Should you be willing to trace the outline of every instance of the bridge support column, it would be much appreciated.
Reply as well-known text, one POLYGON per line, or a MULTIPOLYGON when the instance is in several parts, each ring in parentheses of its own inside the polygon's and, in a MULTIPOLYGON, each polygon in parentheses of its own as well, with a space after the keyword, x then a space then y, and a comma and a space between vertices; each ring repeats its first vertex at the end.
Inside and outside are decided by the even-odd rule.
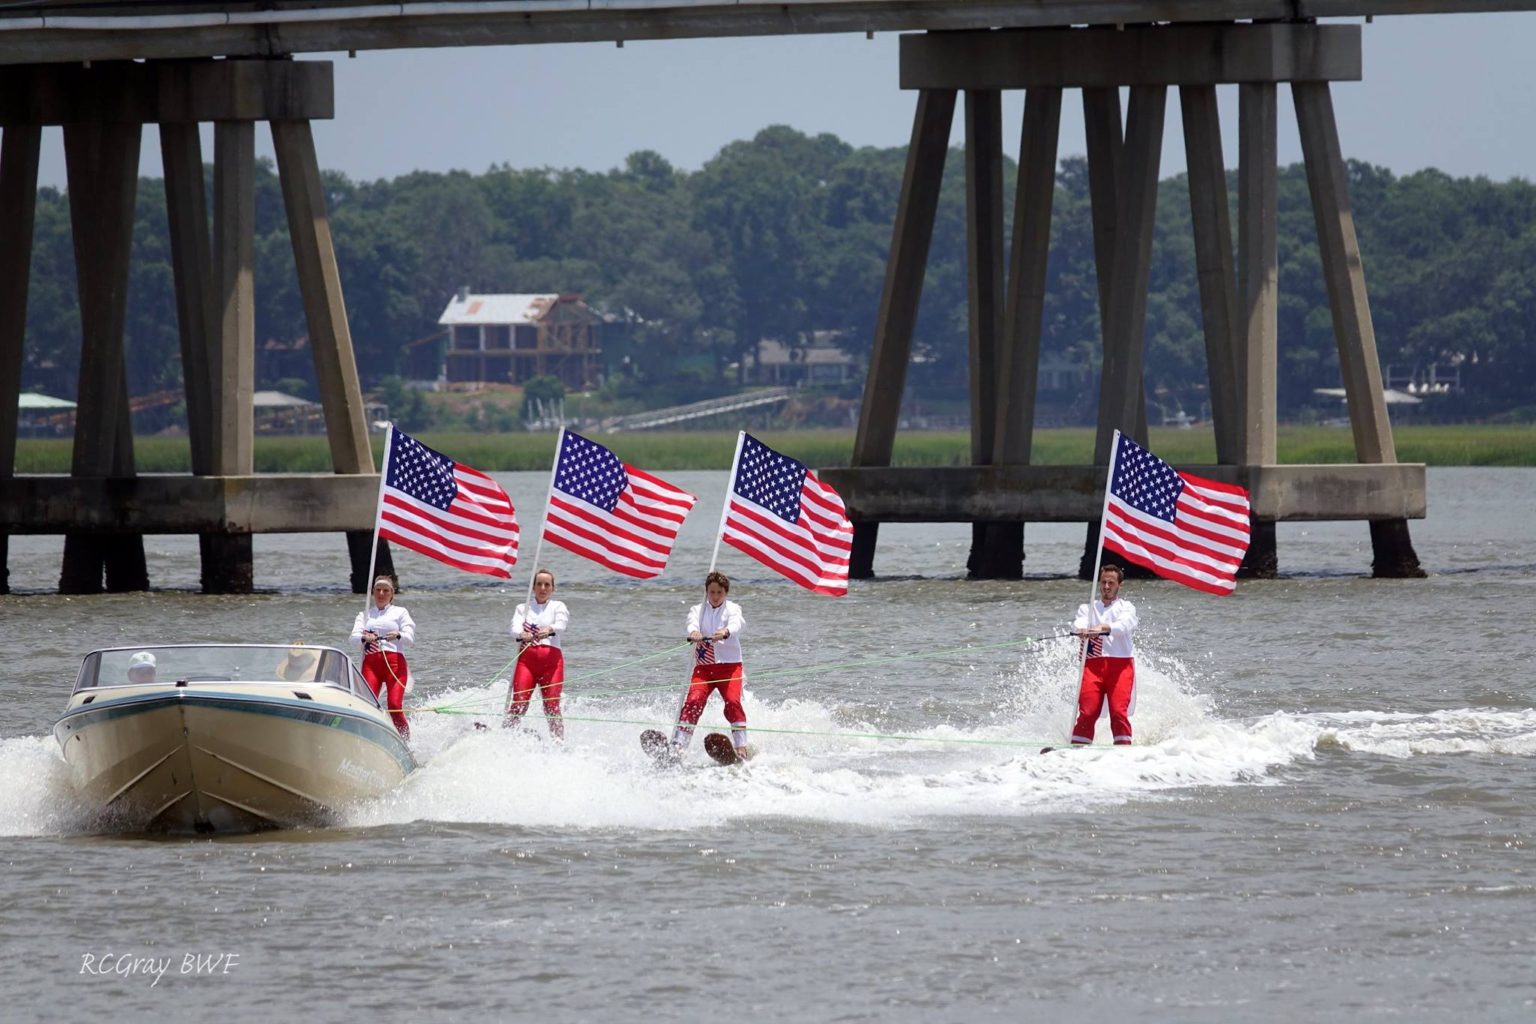
MULTIPOLYGON (((251 120, 220 120, 214 124, 213 271, 215 334, 209 352, 213 474, 221 476, 248 475, 254 471, 254 224, 255 124, 251 120)), ((250 593, 254 588, 253 542, 250 533, 219 533, 204 538, 202 585, 204 593, 250 593)))
MULTIPOLYGON (((1115 223, 1107 316, 1103 323, 1104 356, 1094 460, 1096 465, 1108 465, 1114 431, 1134 423, 1133 437, 1145 444, 1145 393, 1142 370, 1146 305, 1166 103, 1166 86, 1146 85, 1132 86, 1115 195, 1115 223)), ((1098 551, 1100 522, 1089 523, 1087 544, 1079 568, 1080 578, 1091 578, 1098 551)))
MULTIPOLYGON (((41 130, 39 125, 5 127, 0 133, 0 483, 10 479, 14 474, 20 385, 39 162, 41 130)), ((0 595, 9 594, 8 533, 0 532, 0 595)))
MULTIPOLYGON (((924 278, 956 101, 956 89, 921 90, 919 92, 880 306, 878 311, 869 366, 851 463, 855 467, 886 467, 890 466, 918 308, 924 278)), ((879 522, 856 522, 850 559, 850 577, 858 579, 871 578, 879 522)))
MULTIPOLYGON (((0 67, 0 124, 6 145, 0 157, 0 298, 0 415, 14 425, 16 397, 5 368, 21 358, 38 132, 43 124, 64 124, 79 282, 83 341, 73 474, 110 480, 109 495, 137 494, 123 354, 123 317, 140 137, 144 123, 160 125, 193 475, 250 479, 254 469, 254 133, 257 121, 271 122, 335 472, 350 477, 374 473, 366 422, 309 122, 334 115, 332 66, 325 62, 231 59, 218 61, 107 62, 90 65, 52 64, 0 67), (209 224, 198 125, 215 125, 213 216, 209 224)), ((78 515, 82 529, 67 532, 61 590, 83 593, 110 590, 147 588, 141 534, 111 533, 113 523, 130 521, 155 533, 181 520, 179 508, 144 510, 110 496, 111 516, 78 515)), ((253 588, 252 530, 310 529, 318 510, 308 507, 259 519, 194 516, 202 555, 202 588, 209 593, 245 593, 253 588)), ((350 521, 354 481, 337 478, 307 497, 346 510, 347 531, 365 539, 348 542, 354 588, 365 591, 371 515, 350 521)), ((6 476, 13 465, 14 435, 0 434, 6 476)))
MULTIPOLYGON (((1273 464, 1277 457, 1276 409, 1277 383, 1278 260, 1277 255, 1278 183, 1277 86, 1272 81, 1239 84, 1239 121, 1238 280, 1244 317, 1243 326, 1244 344, 1238 349, 1237 369, 1240 381, 1242 463, 1250 465, 1273 464)), ((1240 571, 1248 578, 1270 578, 1279 569, 1273 524, 1262 530, 1260 519, 1254 517, 1249 550, 1240 571)))
MULTIPOLYGON (((943 521, 946 513, 974 524, 971 576, 1018 577, 1022 558, 1022 523, 1032 515, 1062 520, 1064 504, 1052 495, 1031 501, 1007 489, 1034 476, 1029 461, 1033 382, 1039 355, 1035 254, 1046 244, 1050 212, 1034 133, 1045 139, 1047 90, 1082 88, 1089 156, 1089 183, 1104 351, 1094 461, 1101 479, 1114 429, 1147 442, 1143 354, 1148 282, 1167 87, 1180 88, 1217 460, 1205 473, 1260 488, 1245 575, 1275 574, 1275 519, 1351 518, 1371 521, 1376 574, 1413 575, 1418 563, 1407 540, 1406 518, 1423 514, 1411 473, 1397 473, 1347 197, 1327 83, 1361 78, 1359 28, 1289 22, 946 32, 902 38, 901 85, 920 92, 920 103, 851 469, 824 471, 826 480, 862 489, 848 507, 855 526, 853 576, 869 575, 879 520, 943 521), (927 187, 937 190, 943 152, 923 158, 923 103, 931 96, 960 90, 967 95, 967 205, 972 419, 971 484, 997 493, 935 494, 888 466, 922 268, 912 273, 913 253, 925 258, 933 213, 913 218, 915 168, 928 167, 927 187), (1331 494, 1334 477, 1320 467, 1277 467, 1277 89, 1281 82, 1293 84, 1360 465, 1382 464, 1383 495, 1331 494), (1006 303, 998 302, 1001 276, 998 98, 1005 89, 1027 89, 1026 123, 1006 303), (1215 92, 1222 83, 1239 87, 1239 199, 1236 275, 1215 92), (1118 95, 1127 86, 1132 100, 1122 128, 1118 95), (899 487, 900 494, 876 494, 880 486, 899 487)), ((1091 515, 1080 573, 1089 576, 1098 544, 1097 510, 1091 515)), ((1068 505, 1083 508, 1075 491, 1068 505)))
MULTIPOLYGON (((321 400, 325 415, 333 472, 349 474, 373 473, 374 465, 368 437, 365 409, 325 204, 325 197, 309 121, 273 120, 271 128, 321 400)), ((372 539, 372 531, 357 531, 360 536, 348 535, 353 591, 360 594, 370 591, 368 547, 372 539)), ((393 572, 393 564, 387 540, 378 542, 377 572, 393 572)))
MULTIPOLYGON (((996 361, 993 442, 990 463, 999 466, 1024 466, 1030 463, 1039 363, 1062 94, 1059 88, 1041 87, 1026 92, 1002 335, 996 361)), ((1022 575, 1024 523, 1003 522, 988 524, 984 552, 973 553, 973 576, 1016 579, 1022 575)))
MULTIPOLYGON (((999 351, 1004 309, 1003 190, 1001 94, 998 90, 972 89, 966 91, 965 136, 969 334, 970 444, 972 465, 982 466, 992 464, 999 403, 999 351)), ((966 567, 971 578, 1018 578, 1022 570, 1022 523, 973 522, 971 551, 966 567)))
MULTIPOLYGON (((1361 258, 1347 192, 1347 174, 1339 142, 1330 88, 1327 82, 1296 82, 1292 88, 1317 230, 1320 255, 1330 306, 1358 462, 1365 463, 1392 463, 1397 461, 1385 400, 1361 258)), ((1424 576, 1410 538, 1405 518, 1370 523, 1373 576, 1395 578, 1424 576)))
MULTIPOLYGON (((72 476, 130 478, 135 474, 123 350, 124 321, 141 133, 140 124, 97 121, 64 125, 65 150, 82 332, 82 349, 72 467, 72 476)), ((85 594, 149 589, 142 534, 70 534, 66 534, 59 592, 85 594)))

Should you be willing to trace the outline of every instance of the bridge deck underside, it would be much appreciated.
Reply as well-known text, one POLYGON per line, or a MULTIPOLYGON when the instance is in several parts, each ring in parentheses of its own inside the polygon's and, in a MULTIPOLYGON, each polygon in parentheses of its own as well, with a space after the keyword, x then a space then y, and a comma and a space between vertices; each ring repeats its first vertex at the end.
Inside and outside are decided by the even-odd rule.
POLYGON ((1439 13, 1505 12, 1536 9, 1536 0, 1032 0, 970 0, 966 2, 915 2, 911 0, 782 0, 772 4, 689 1, 679 7, 647 0, 506 0, 473 5, 410 3, 315 3, 310 0, 291 0, 253 11, 249 5, 100 3, 94 6, 44 3, 9 8, 0 14, 0 64, 71 61, 226 56, 254 57, 356 50, 719 37, 1002 28, 1061 27, 1090 24, 1291 20, 1439 13))

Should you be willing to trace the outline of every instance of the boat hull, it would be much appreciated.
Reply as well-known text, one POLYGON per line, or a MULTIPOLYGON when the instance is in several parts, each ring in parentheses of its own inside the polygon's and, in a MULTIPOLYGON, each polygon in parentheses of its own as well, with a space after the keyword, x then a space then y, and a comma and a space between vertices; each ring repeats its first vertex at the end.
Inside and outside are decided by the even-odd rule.
POLYGON ((267 828, 330 824, 347 805, 382 795, 400 784, 414 766, 408 749, 386 717, 347 695, 293 691, 278 697, 265 688, 207 690, 181 687, 126 693, 98 703, 73 706, 54 728, 79 794, 102 814, 99 826, 117 831, 244 832, 267 828))

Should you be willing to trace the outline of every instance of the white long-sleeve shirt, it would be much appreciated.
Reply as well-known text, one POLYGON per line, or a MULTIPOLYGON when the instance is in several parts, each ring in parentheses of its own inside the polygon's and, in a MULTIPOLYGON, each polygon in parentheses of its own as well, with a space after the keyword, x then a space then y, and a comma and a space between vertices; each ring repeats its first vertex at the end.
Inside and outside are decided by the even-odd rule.
POLYGON ((403 652, 404 647, 414 644, 415 624, 408 611, 397 604, 391 603, 382 610, 371 604, 367 611, 357 616, 350 637, 352 642, 362 644, 364 631, 371 631, 380 636, 379 649, 386 652, 403 652), (383 639, 384 635, 398 631, 400 635, 398 640, 383 639))
POLYGON ((548 628, 554 630, 553 635, 537 643, 557 649, 561 648, 560 636, 565 632, 569 623, 569 613, 566 605, 560 600, 551 600, 541 605, 536 602, 527 605, 519 604, 516 608, 510 626, 510 632, 514 638, 520 638, 523 634, 524 623, 528 623, 537 628, 548 628))
POLYGON ((738 636, 746 625, 740 605, 725 599, 719 608, 712 607, 707 601, 691 607, 688 614, 686 630, 689 635, 696 631, 708 639, 720 628, 729 629, 730 637, 714 642, 715 657, 716 663, 741 663, 743 658, 738 636))
POLYGON ((1118 598, 1107 607, 1097 598, 1089 604, 1080 605, 1073 623, 1073 629, 1085 629, 1102 624, 1110 627, 1110 633, 1103 637, 1102 657, 1135 658, 1133 634, 1138 625, 1137 613, 1134 605, 1126 598, 1118 598))

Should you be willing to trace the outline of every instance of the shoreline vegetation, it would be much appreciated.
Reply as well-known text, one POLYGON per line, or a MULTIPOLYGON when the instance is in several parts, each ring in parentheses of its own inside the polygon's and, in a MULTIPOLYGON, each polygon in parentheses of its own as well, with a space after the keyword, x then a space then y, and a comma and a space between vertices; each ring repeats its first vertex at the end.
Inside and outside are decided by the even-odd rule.
MULTIPOLYGON (((1536 467, 1536 424, 1522 425, 1405 425, 1393 427, 1398 461, 1433 466, 1536 467)), ((734 450, 736 431, 682 431, 592 434, 628 463, 647 470, 728 470, 734 450)), ((426 444, 472 467, 491 472, 548 471, 553 458, 556 433, 454 433, 426 431, 416 435, 426 444)), ((1347 427, 1281 426, 1278 437, 1278 461, 1283 464, 1335 464, 1355 461, 1352 434, 1347 427)), ((330 471, 329 447, 324 435, 265 437, 255 438, 255 468, 257 473, 313 473, 330 471)), ((814 468, 847 466, 851 458, 853 430, 753 431, 764 442, 814 468)), ((899 466, 953 466, 969 464, 969 434, 964 431, 898 431, 891 464, 899 466)), ((1151 428, 1150 447, 1162 458, 1176 465, 1208 465, 1215 462, 1214 436, 1208 426, 1189 429, 1151 428)), ((1086 428, 1035 429, 1033 463, 1038 465, 1091 463, 1095 430, 1086 428)), ((189 445, 185 437, 149 436, 134 438, 134 459, 137 473, 190 473, 189 445)), ((66 474, 70 471, 72 439, 18 439, 15 466, 17 474, 66 474)), ((377 466, 384 436, 371 438, 377 466)))

